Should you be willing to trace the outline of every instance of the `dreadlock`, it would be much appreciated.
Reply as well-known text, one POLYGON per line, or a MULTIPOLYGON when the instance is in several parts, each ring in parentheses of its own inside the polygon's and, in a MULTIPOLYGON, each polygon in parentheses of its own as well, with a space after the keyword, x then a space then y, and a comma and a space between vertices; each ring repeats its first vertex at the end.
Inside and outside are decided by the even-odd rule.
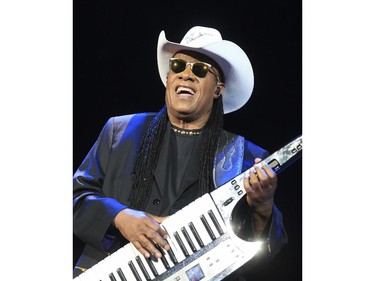
POLYGON ((133 191, 130 197, 130 202, 132 207, 139 210, 144 210, 150 192, 151 186, 152 176, 155 169, 160 152, 167 121, 166 106, 164 106, 155 117, 150 124, 145 136, 144 137, 140 149, 137 154, 134 168, 133 191))
MULTIPOLYGON (((167 122, 167 112, 165 105, 155 117, 151 123, 142 142, 140 149, 137 154, 135 162, 133 185, 133 191, 130 197, 130 204, 133 209, 144 210, 150 194, 153 174, 158 160, 165 131, 167 122)), ((198 193, 199 197, 214 189, 213 178, 213 168, 215 155, 218 145, 223 124, 223 110, 222 95, 218 99, 214 100, 211 114, 201 133, 202 137, 200 146, 200 163, 199 184, 198 193)))
POLYGON ((214 190, 213 177, 214 158, 217 150, 220 138, 221 130, 223 126, 223 109, 222 96, 214 101, 212 111, 209 119, 208 120, 201 133, 202 135, 202 140, 200 150, 200 168, 199 181, 198 196, 200 197, 206 193, 210 191, 214 190))

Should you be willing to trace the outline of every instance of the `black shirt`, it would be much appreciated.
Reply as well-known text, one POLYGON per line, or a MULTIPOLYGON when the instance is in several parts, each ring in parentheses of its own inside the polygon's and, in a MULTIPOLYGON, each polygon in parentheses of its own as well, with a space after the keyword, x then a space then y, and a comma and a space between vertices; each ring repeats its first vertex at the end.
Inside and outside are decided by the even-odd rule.
POLYGON ((158 188, 153 186, 157 184, 159 189, 161 189, 163 194, 163 199, 161 203, 160 214, 158 215, 170 215, 176 212, 178 210, 174 210, 173 205, 179 193, 186 192, 196 192, 198 187, 199 169, 200 142, 201 138, 199 134, 182 134, 181 132, 173 131, 169 121, 165 133, 164 138, 156 169, 160 175, 157 183, 154 181, 152 188, 158 188))

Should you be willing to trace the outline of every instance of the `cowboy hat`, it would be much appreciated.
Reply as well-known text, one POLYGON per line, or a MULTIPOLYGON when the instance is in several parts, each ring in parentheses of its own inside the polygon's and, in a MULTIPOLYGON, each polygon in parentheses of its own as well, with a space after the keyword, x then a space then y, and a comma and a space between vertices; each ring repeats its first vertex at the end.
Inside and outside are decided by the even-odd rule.
POLYGON ((225 80, 225 88, 223 96, 223 107, 224 113, 229 113, 237 110, 247 103, 252 93, 254 83, 253 70, 250 62, 244 51, 237 45, 231 41, 223 40, 219 31, 215 29, 201 26, 195 26, 188 31, 180 43, 180 44, 168 41, 165 36, 165 32, 161 31, 159 35, 157 49, 157 58, 159 74, 164 85, 166 86, 166 78, 169 71, 169 59, 175 55, 179 51, 185 50, 198 52, 212 58, 220 67, 223 73, 225 80))

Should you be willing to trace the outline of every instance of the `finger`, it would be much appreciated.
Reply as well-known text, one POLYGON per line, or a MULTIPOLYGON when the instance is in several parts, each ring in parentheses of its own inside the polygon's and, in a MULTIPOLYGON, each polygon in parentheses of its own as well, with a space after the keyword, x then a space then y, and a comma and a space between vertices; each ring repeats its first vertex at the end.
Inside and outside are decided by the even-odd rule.
POLYGON ((245 190, 247 193, 252 192, 253 192, 253 188, 250 183, 250 178, 248 174, 246 177, 245 175, 243 182, 245 190))
POLYGON ((249 206, 252 206, 254 202, 256 202, 258 199, 260 194, 259 193, 259 192, 261 189, 259 182, 254 172, 250 172, 249 175, 245 176, 244 179, 244 186, 246 193, 246 200, 249 206), (250 178, 254 177, 253 178, 253 179, 250 178))
POLYGON ((264 176, 268 177, 268 181, 270 185, 276 186, 277 184, 277 176, 274 170, 267 164, 262 162, 261 167, 261 168, 263 171, 263 176, 264 176))
MULTIPOLYGON (((167 251, 170 250, 170 247, 166 240, 166 237, 165 239, 161 236, 159 232, 158 232, 152 231, 154 232, 150 232, 147 234, 147 238, 155 244, 156 244, 163 248, 167 251)), ((165 231, 166 230, 163 230, 163 234, 165 231)))
POLYGON ((168 217, 159 217, 151 214, 147 214, 154 220, 154 225, 149 226, 154 230, 162 237, 165 239, 169 238, 167 233, 160 225, 160 223, 166 219, 168 217))
POLYGON ((266 187, 270 184, 268 175, 267 175, 266 171, 263 170, 263 168, 262 164, 259 163, 255 165, 254 166, 259 183, 262 188, 266 187))
POLYGON ((254 162, 257 163, 259 163, 263 160, 260 158, 255 158, 254 162))
MULTIPOLYGON (((166 248, 165 243, 166 243, 165 240, 161 239, 154 239, 146 237, 144 238, 146 239, 142 239, 140 243, 141 247, 146 250, 146 252, 153 256, 157 258, 161 258, 162 257, 162 253, 160 251, 160 247, 159 249, 157 245, 161 245, 159 246, 166 248), (160 241, 158 242, 154 241, 156 240, 160 241)), ((165 249, 168 250, 169 250, 169 248, 165 249)))
POLYGON ((170 247, 166 240, 168 237, 168 233, 161 226, 158 222, 160 222, 164 221, 167 217, 159 217, 151 214, 147 214, 154 220, 154 225, 151 225, 151 230, 152 228, 153 232, 148 232, 148 233, 147 237, 155 243, 166 250, 166 251, 170 250, 170 247))
POLYGON ((249 174, 249 182, 251 189, 255 191, 259 189, 260 187, 260 185, 259 178, 258 178, 256 169, 250 169, 249 174))
POLYGON ((152 251, 148 251, 141 245, 143 244, 136 240, 135 241, 131 241, 131 242, 138 251, 146 258, 150 258, 151 256, 152 251))

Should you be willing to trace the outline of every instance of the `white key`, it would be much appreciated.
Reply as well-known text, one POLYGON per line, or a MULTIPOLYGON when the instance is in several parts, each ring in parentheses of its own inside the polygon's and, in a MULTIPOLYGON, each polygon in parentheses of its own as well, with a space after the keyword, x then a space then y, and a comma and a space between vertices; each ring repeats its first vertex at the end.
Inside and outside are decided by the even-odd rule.
POLYGON ((179 213, 179 219, 175 220, 174 223, 172 233, 169 233, 172 239, 183 254, 185 258, 193 254, 193 252, 186 239, 181 230, 181 229, 184 225, 184 223, 186 223, 187 216, 188 214, 184 211, 187 209, 182 209, 181 213, 179 213))
POLYGON ((120 268, 127 281, 136 281, 136 280, 128 265, 128 261, 130 261, 133 257, 129 255, 128 250, 127 252, 125 248, 129 245, 125 245, 124 247, 120 249, 115 252, 110 256, 112 268, 112 272, 116 279, 116 280, 120 281, 123 280, 118 271, 120 268))
POLYGON ((214 215, 218 223, 223 231, 226 229, 225 225, 216 207, 216 206, 211 197, 209 194, 205 194, 205 195, 201 197, 207 207, 206 208, 207 211, 206 211, 204 215, 205 215, 206 219, 210 226, 216 238, 220 237, 221 235, 217 229, 217 228, 214 223, 210 217, 208 212, 211 211, 214 215))
MULTIPOLYGON (((181 216, 180 218, 181 211, 182 210, 180 210, 170 217, 163 221, 162 225, 167 232, 168 234, 167 242, 168 242, 178 262, 182 261, 186 258, 180 249, 176 241, 173 236, 173 232, 175 231, 175 226, 179 224, 179 220, 183 218, 181 216)), ((166 258, 170 261, 171 261, 168 254, 167 253, 166 258)), ((174 265, 173 261, 170 265, 172 268, 174 265)))
POLYGON ((112 260, 115 270, 116 274, 115 275, 116 279, 120 281, 122 280, 118 271, 118 269, 121 269, 121 271, 124 275, 127 281, 136 281, 136 279, 131 271, 131 270, 128 265, 128 262, 134 257, 130 256, 130 255, 128 250, 126 249, 130 247, 129 243, 122 248, 117 251, 111 255, 112 260))
MULTIPOLYGON (((177 241, 177 239, 174 235, 175 232, 177 232, 181 240, 183 245, 187 252, 188 256, 192 255, 194 252, 183 232, 182 229, 184 227, 190 238, 196 250, 201 249, 198 243, 194 237, 188 225, 190 221, 198 216, 193 213, 197 210, 196 206, 200 200, 196 199, 198 200, 192 202, 188 205, 178 212, 178 217, 173 220, 173 223, 171 228, 172 230, 170 234, 172 237, 172 239, 178 248, 181 249, 177 241)), ((180 250, 184 257, 187 256, 180 250)))
MULTIPOLYGON (((193 253, 199 251, 200 249, 200 247, 189 226, 189 225, 190 220, 188 223, 186 223, 182 226, 187 234, 190 240, 189 246, 189 248, 193 253), (192 247, 190 244, 190 243, 192 243, 192 247)), ((187 238, 186 238, 183 230, 182 227, 180 231, 187 241, 187 238)))
POLYGON ((189 222, 193 223, 196 230, 202 241, 205 246, 209 244, 212 240, 209 235, 202 222, 199 217, 207 211, 204 207, 204 201, 200 198, 199 198, 193 203, 195 203, 191 209, 191 216, 189 216, 189 222))
MULTIPOLYGON (((205 224, 206 223, 208 226, 208 229, 213 233, 211 234, 210 234, 210 238, 213 240, 217 239, 219 236, 214 225, 209 217, 208 213, 207 213, 209 209, 209 205, 206 205, 207 208, 199 215, 199 219, 205 228, 205 224), (202 216, 204 219, 204 220, 202 220, 202 216), (213 236, 212 238, 211 236, 212 234, 213 236), (206 221, 204 223, 203 221, 206 221)), ((207 229, 205 230, 209 233, 207 229)), ((206 204, 209 203, 208 201, 206 204)), ((203 198, 202 199, 203 201, 203 198)))
POLYGON ((163 263, 161 259, 157 259, 153 258, 152 260, 151 258, 151 262, 155 268, 158 273, 158 275, 160 275, 167 271, 167 270, 163 263))
MULTIPOLYGON (((173 255, 176 250, 173 250, 173 247, 171 245, 172 243, 168 237, 167 241, 170 246, 171 250, 167 252, 167 251, 161 248, 160 249, 163 255, 164 259, 159 259, 162 263, 162 264, 166 270, 167 271, 175 266, 175 264, 172 260, 170 256, 171 251, 175 251, 173 253, 173 255), (166 263, 166 265, 163 264, 166 263)), ((178 261, 177 262, 178 264, 178 261)))
POLYGON ((102 281, 111 281, 109 277, 109 275, 111 271, 110 267, 108 264, 109 261, 108 258, 104 258, 106 259, 100 261, 99 263, 95 265, 95 271, 97 275, 97 278, 102 281))
POLYGON ((100 281, 102 277, 102 272, 100 268, 99 263, 96 264, 85 272, 89 277, 88 276, 88 280, 96 281, 100 281))
POLYGON ((138 264, 135 258, 136 256, 136 255, 133 249, 134 246, 130 243, 128 243, 126 248, 125 248, 128 254, 131 258, 127 263, 127 265, 130 269, 130 262, 132 263, 133 267, 136 271, 137 272, 132 274, 135 276, 137 281, 139 277, 139 280, 146 281, 146 279, 143 274, 141 269, 138 264), (138 272, 138 276, 137 274, 138 272))

